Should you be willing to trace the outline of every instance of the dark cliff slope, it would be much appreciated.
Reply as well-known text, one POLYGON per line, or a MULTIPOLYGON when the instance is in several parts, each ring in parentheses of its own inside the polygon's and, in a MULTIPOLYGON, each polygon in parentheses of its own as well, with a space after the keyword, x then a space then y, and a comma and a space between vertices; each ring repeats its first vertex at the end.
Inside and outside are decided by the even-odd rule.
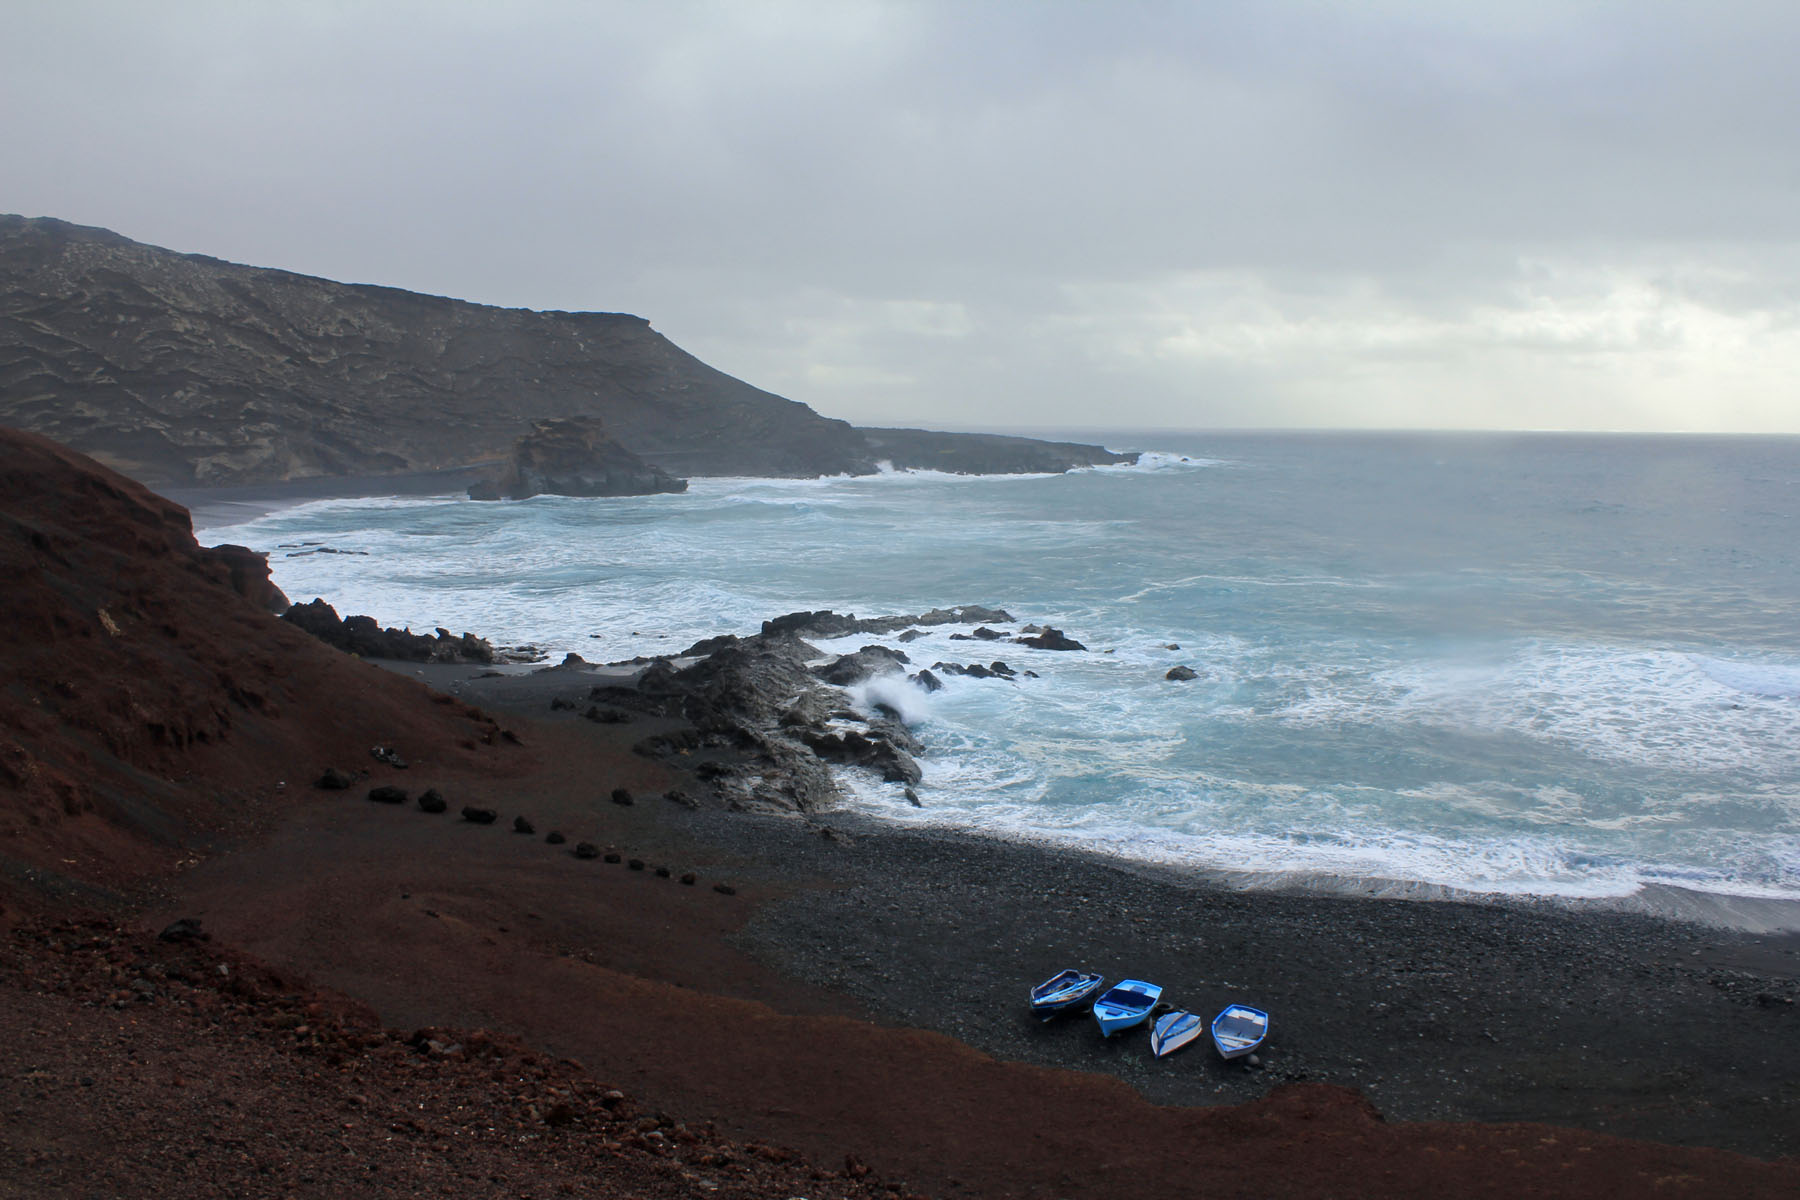
POLYGON ((9 895, 74 893, 122 886, 144 871, 164 869, 198 838, 253 817, 260 807, 301 797, 325 764, 367 768, 376 740, 439 763, 491 761, 494 725, 474 710, 343 654, 268 612, 266 562, 250 571, 244 554, 198 547, 186 510, 93 461, 35 435, 0 428, 0 713, 0 911, 9 895))
MULTIPOLYGON (((108 231, 52 220, 0 215, 0 422, 53 437, 150 484, 182 486, 254 485, 301 479, 412 474, 499 461, 536 419, 576 416, 597 417, 623 446, 674 475, 803 475, 871 472, 879 458, 861 431, 719 372, 678 348, 634 315, 502 309, 382 287, 347 284, 149 247, 108 231)), ((1084 447, 1062 466, 1080 465, 1106 452, 1084 447)))

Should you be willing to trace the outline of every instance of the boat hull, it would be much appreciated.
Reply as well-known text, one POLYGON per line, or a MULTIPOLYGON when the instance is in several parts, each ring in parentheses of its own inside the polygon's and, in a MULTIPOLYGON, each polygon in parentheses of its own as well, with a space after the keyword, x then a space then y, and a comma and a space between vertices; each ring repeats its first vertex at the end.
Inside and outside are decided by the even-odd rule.
POLYGON ((1029 998, 1031 1012, 1044 1019, 1075 1009, 1092 1000, 1104 988, 1104 977, 1098 974, 1071 969, 1058 973, 1032 989, 1029 998))
POLYGON ((1151 1049, 1155 1056, 1162 1057, 1179 1050, 1197 1039, 1205 1029, 1204 1023, 1198 1015, 1183 1011, 1176 1011, 1164 1015, 1156 1020, 1152 1027, 1151 1038, 1151 1049))
POLYGON ((1161 994, 1161 986, 1142 981, 1128 979, 1120 982, 1094 1002, 1093 1012, 1103 1035, 1108 1037, 1145 1022, 1149 1017, 1161 994))
POLYGON ((1250 1055, 1266 1041, 1269 1025, 1268 1013, 1246 1006, 1233 1004, 1222 1011, 1211 1023, 1212 1039, 1220 1055, 1228 1061, 1250 1055))

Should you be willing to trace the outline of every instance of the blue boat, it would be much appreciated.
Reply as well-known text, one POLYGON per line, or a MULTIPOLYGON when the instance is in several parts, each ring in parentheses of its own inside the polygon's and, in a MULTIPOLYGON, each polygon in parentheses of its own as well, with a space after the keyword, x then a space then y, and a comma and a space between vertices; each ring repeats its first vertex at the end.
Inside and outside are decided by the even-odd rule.
POLYGON ((1194 1013, 1179 1010, 1164 1014, 1156 1019, 1151 1030, 1151 1050, 1156 1057, 1164 1056, 1188 1044, 1199 1036, 1204 1027, 1202 1018, 1194 1013))
POLYGON ((1224 1009, 1213 1021, 1211 1027, 1212 1038, 1222 1057, 1229 1060, 1248 1055, 1259 1047, 1267 1037, 1269 1025, 1268 1013, 1247 1006, 1234 1004, 1224 1009))
POLYGON ((1158 985, 1138 980, 1126 979, 1110 989, 1094 1002, 1093 1011, 1104 1037, 1142 1023, 1149 1017, 1161 994, 1162 988, 1158 985))
POLYGON ((1031 989, 1030 996, 1031 1011, 1044 1019, 1080 1006, 1099 992, 1104 985, 1104 977, 1100 974, 1074 969, 1065 969, 1031 989))

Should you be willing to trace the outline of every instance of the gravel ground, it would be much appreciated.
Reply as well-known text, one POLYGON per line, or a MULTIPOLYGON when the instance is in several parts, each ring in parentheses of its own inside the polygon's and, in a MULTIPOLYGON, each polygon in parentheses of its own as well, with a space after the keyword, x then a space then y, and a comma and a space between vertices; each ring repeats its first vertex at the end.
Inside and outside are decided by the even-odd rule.
POLYGON ((1676 1144, 1713 1146, 1767 1158, 1800 1154, 1800 942, 1791 936, 1756 937, 1637 915, 1557 907, 1332 897, 1236 891, 1095 856, 945 832, 896 829, 840 812, 822 827, 792 818, 692 813, 695 833, 758 848, 776 876, 836 879, 836 887, 805 886, 762 912, 739 942, 780 968, 859 997, 882 1019, 944 1032, 1003 1059, 1114 1074, 1159 1104, 1204 1105, 1250 1101, 1279 1081, 1322 1081, 1358 1087, 1392 1120, 1543 1121, 1676 1144), (1268 1009, 1273 1029, 1259 1068, 1222 1061, 1201 1042, 1162 1061, 1151 1058, 1142 1030, 1103 1040, 1085 1014, 1038 1022, 1024 1007, 1028 986, 1068 965, 1161 982, 1166 1000, 1209 1017, 1232 1000, 1268 1009))

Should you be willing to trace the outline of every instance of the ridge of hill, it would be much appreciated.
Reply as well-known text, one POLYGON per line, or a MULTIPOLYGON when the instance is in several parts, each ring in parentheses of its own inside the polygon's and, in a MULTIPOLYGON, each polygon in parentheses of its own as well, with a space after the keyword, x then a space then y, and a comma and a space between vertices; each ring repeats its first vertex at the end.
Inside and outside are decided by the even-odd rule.
POLYGON ((881 463, 972 472, 1040 471, 1135 459, 1093 446, 911 431, 864 431, 717 371, 673 344, 641 317, 619 313, 507 309, 380 286, 343 283, 149 246, 107 230, 52 219, 0 214, 0 422, 44 434, 149 484, 181 487, 250 486, 314 479, 402 476, 497 465, 537 420, 596 417, 619 444, 671 475, 803 476, 874 473, 881 463))

